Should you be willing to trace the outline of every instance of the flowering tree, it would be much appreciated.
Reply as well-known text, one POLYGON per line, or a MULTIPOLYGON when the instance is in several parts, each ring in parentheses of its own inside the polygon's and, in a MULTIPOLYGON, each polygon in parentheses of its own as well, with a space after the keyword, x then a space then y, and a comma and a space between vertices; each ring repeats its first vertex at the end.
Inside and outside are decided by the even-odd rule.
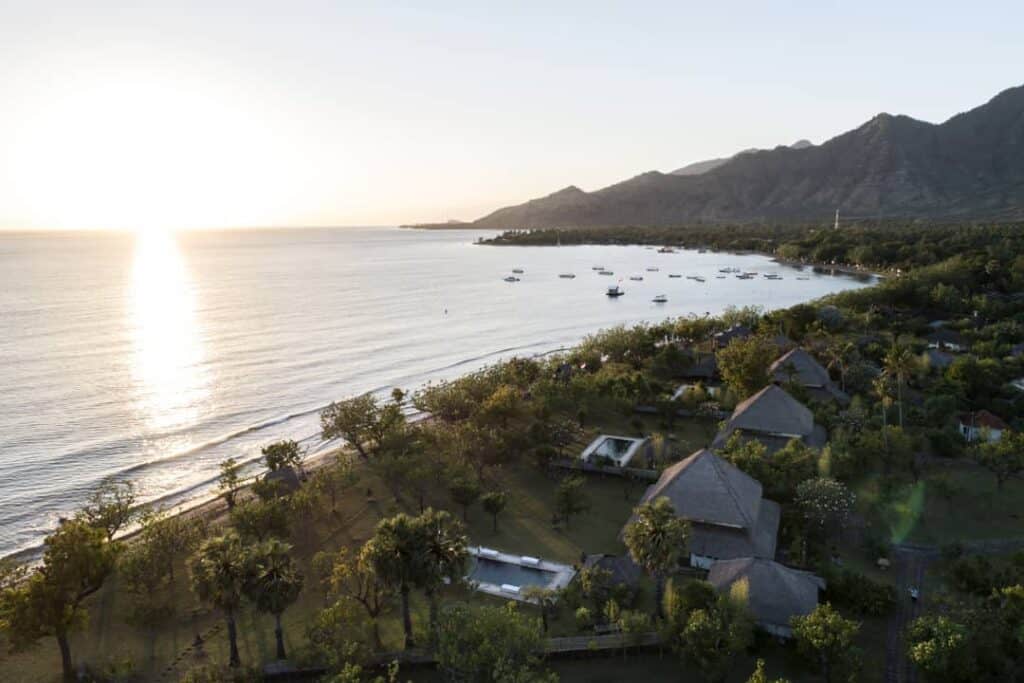
POLYGON ((855 500, 854 494, 842 483, 832 478, 819 477, 802 482, 797 486, 795 500, 798 509, 811 530, 824 533, 830 525, 843 526, 852 511, 855 500))

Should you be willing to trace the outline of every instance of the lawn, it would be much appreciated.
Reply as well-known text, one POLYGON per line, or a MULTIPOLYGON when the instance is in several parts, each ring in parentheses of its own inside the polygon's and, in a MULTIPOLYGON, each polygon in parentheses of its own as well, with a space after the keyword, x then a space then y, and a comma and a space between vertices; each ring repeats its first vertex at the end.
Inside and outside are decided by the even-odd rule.
POLYGON ((864 477, 855 486, 859 511, 865 515, 879 514, 888 531, 891 541, 939 545, 960 541, 1012 538, 1024 535, 1024 480, 1009 480, 1001 491, 997 489, 994 477, 987 471, 968 463, 953 463, 948 465, 931 466, 919 482, 906 482, 884 491, 882 476, 874 474, 864 477), (944 480, 952 486, 943 485, 944 480))

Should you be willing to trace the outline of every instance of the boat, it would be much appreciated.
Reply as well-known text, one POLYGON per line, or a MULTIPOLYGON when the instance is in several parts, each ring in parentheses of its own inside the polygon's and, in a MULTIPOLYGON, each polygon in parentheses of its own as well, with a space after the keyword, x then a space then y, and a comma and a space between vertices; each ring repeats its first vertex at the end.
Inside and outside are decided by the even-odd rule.
POLYGON ((523 274, 525 270, 517 268, 512 270, 512 273, 517 274, 523 274))
POLYGON ((693 279, 698 282, 704 283, 706 279, 700 276, 695 276, 693 279))
POLYGON ((597 271, 601 271, 605 270, 605 267, 603 266, 592 266, 592 270, 597 271))
POLYGON ((724 275, 718 275, 717 274, 716 279, 726 279, 726 276, 724 275))
POLYGON ((606 295, 613 298, 618 297, 624 295, 624 291, 617 285, 612 285, 607 288, 606 295))
POLYGON ((503 278, 505 282, 519 282, 520 280, 521 279, 511 275, 504 278, 503 278))
POLYGON ((674 249, 666 246, 659 249, 658 248, 658 253, 675 253, 674 249))
POLYGON ((572 273, 561 273, 563 274, 559 274, 559 278, 568 279, 572 279, 576 277, 576 275, 572 273))
POLYGON ((803 280, 805 281, 811 279, 807 276, 799 276, 795 279, 799 280, 803 280))
POLYGON ((614 275, 614 271, 602 270, 600 272, 599 270, 599 275, 603 275, 608 276, 614 275))
POLYGON ((682 277, 681 274, 670 273, 668 276, 670 278, 680 278, 682 277))
POLYGON ((657 303, 667 303, 668 300, 666 295, 662 294, 659 294, 652 299, 652 302, 657 303))
POLYGON ((658 272, 659 270, 659 268, 655 267, 648 267, 646 270, 649 272, 658 272))
POLYGON ((629 279, 633 281, 642 281, 644 277, 640 276, 630 276, 630 278, 629 279))

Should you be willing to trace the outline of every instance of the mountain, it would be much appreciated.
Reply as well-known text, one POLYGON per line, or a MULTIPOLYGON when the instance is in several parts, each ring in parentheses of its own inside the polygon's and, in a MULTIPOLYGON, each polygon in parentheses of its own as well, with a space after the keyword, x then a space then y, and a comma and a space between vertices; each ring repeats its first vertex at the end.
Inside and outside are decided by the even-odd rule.
MULTIPOLYGON (((696 162, 675 170, 670 173, 673 175, 699 175, 718 167, 736 157, 740 155, 752 152, 762 151, 756 148, 751 148, 741 151, 731 157, 725 157, 696 162)), ((806 139, 801 139, 789 146, 792 149, 801 149, 814 145, 806 139)))
POLYGON ((475 221, 474 226, 501 229, 555 227, 640 225, 664 226, 702 221, 827 220, 837 209, 850 217, 916 217, 962 219, 1024 219, 1024 85, 1004 91, 985 104, 936 125, 900 115, 879 114, 859 127, 816 146, 798 145, 741 153, 702 173, 685 175, 652 171, 590 193, 572 186, 545 197, 496 211, 475 221))

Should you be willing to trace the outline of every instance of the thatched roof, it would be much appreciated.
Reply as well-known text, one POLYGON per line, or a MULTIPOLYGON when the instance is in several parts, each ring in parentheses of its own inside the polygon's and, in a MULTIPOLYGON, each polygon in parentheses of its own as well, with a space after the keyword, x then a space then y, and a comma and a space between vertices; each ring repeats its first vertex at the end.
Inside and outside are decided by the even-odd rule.
POLYGON ((781 515, 781 507, 773 501, 762 499, 759 508, 759 514, 753 529, 740 529, 700 523, 691 523, 690 536, 687 543, 689 552, 695 555, 721 559, 720 560, 744 557, 753 557, 774 558, 781 515))
POLYGON ((747 431, 788 436, 804 437, 810 435, 814 428, 814 418, 810 410, 778 386, 769 385, 739 404, 728 421, 727 430, 741 429, 747 431))
POLYGON ((749 610, 757 623, 789 628, 790 617, 809 614, 818 605, 818 591, 825 589, 825 581, 811 573, 790 568, 768 559, 741 558, 714 562, 707 579, 718 592, 727 592, 738 582, 745 581, 747 585, 749 610))
POLYGON ((613 585, 621 584, 632 587, 636 585, 643 576, 643 570, 633 561, 629 555, 619 555, 595 554, 586 556, 583 566, 587 568, 595 567, 609 571, 613 585))
POLYGON ((827 400, 833 399, 845 404, 849 401, 849 397, 834 384, 828 372, 812 355, 802 348, 794 348, 779 358, 770 366, 769 371, 776 382, 783 383, 792 380, 809 390, 814 398, 827 400))
POLYGON ((649 488, 642 498, 641 504, 666 496, 679 517, 692 521, 743 529, 751 529, 755 527, 760 511, 762 488, 761 484, 731 464, 705 449, 701 449, 683 460, 666 469, 655 484, 649 488))

